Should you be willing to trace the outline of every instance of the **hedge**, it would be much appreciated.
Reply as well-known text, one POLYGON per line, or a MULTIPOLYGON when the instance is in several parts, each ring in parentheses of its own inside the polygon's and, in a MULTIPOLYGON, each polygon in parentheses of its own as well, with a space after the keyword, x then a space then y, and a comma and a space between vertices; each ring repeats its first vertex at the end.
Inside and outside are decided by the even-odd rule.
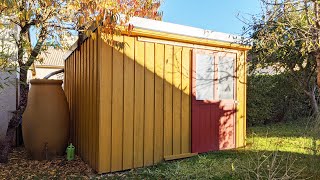
POLYGON ((265 124, 283 121, 293 121, 303 117, 309 116, 311 113, 311 108, 309 100, 305 94, 301 91, 296 90, 293 82, 291 82, 289 76, 286 74, 280 74, 276 75, 254 75, 248 77, 247 92, 247 117, 248 125, 254 125, 265 124))

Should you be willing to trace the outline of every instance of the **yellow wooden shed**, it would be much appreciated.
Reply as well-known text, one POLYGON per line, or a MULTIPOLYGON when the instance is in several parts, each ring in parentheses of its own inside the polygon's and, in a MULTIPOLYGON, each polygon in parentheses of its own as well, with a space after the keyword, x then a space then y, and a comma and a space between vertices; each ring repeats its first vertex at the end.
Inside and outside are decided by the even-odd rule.
POLYGON ((119 49, 109 46, 100 38, 93 40, 89 37, 65 60, 65 91, 69 104, 72 128, 71 132, 72 142, 76 148, 76 153, 99 173, 105 173, 152 165, 162 161, 188 157, 198 153, 235 148, 244 146, 246 137, 246 51, 250 48, 239 43, 240 37, 222 33, 169 23, 140 18, 132 18, 129 23, 134 25, 134 30, 129 35, 124 32, 122 36, 114 36, 116 40, 126 43, 124 49, 119 49))

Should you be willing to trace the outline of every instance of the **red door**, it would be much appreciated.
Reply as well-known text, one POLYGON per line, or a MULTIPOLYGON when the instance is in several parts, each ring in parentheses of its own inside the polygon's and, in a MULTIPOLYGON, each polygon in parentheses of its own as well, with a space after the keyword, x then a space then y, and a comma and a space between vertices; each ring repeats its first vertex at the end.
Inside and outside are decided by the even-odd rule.
POLYGON ((192 152, 197 152, 199 153, 211 151, 235 148, 235 98, 236 96, 235 91, 235 74, 236 54, 232 53, 219 52, 203 50, 193 50, 192 73, 192 152))

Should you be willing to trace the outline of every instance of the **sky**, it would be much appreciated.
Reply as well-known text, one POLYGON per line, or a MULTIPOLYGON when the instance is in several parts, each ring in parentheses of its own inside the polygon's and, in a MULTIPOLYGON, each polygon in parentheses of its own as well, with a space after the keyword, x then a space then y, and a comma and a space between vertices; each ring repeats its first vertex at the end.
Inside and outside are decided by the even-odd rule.
POLYGON ((238 19, 236 15, 247 17, 247 19, 251 15, 257 14, 261 11, 260 4, 259 0, 164 0, 160 10, 163 11, 163 21, 168 22, 190 26, 196 27, 204 29, 227 33, 242 35, 242 29, 245 24, 238 19))

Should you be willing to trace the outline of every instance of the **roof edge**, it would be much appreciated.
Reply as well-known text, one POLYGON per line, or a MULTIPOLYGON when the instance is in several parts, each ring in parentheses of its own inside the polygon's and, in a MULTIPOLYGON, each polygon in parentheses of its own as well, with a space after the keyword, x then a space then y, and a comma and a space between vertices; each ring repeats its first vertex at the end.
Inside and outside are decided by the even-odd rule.
POLYGON ((176 24, 168 22, 159 21, 137 17, 132 17, 129 22, 128 24, 132 24, 136 30, 136 28, 140 29, 152 31, 172 34, 191 37, 210 40, 239 44, 247 46, 249 39, 242 36, 225 33, 202 29, 184 25, 176 24))

